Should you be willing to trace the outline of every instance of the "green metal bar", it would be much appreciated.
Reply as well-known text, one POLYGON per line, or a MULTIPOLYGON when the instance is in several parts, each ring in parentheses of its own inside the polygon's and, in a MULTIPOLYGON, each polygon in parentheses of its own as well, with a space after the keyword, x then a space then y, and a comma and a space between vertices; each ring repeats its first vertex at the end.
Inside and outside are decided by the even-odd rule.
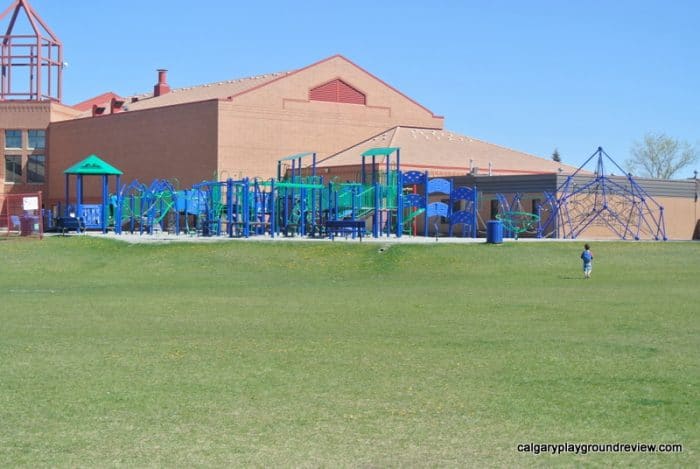
POLYGON ((274 185, 278 188, 297 189, 323 189, 326 187, 322 184, 297 183, 293 182, 279 182, 274 185))

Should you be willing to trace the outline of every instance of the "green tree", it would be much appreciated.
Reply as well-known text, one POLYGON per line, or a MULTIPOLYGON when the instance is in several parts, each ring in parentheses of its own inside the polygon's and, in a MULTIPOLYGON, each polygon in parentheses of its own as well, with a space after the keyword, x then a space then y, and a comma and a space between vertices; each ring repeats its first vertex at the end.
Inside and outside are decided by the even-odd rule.
POLYGON ((553 153, 552 154, 552 160, 559 163, 561 162, 561 158, 557 148, 555 148, 553 153))
POLYGON ((670 179, 680 170, 692 164, 697 158, 698 150, 687 142, 672 138, 663 133, 654 133, 650 132, 645 134, 643 142, 634 142, 631 151, 632 156, 627 162, 628 169, 633 173, 638 173, 643 176, 665 179, 670 179))

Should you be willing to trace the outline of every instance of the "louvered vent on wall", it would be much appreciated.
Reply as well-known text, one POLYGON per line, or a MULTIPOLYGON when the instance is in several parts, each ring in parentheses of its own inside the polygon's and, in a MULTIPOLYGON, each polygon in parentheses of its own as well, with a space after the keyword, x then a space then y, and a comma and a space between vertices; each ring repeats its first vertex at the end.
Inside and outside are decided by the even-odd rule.
POLYGON ((337 79, 319 86, 309 91, 309 99, 311 100, 342 103, 359 104, 366 105, 366 96, 362 93, 346 83, 339 79, 337 79))

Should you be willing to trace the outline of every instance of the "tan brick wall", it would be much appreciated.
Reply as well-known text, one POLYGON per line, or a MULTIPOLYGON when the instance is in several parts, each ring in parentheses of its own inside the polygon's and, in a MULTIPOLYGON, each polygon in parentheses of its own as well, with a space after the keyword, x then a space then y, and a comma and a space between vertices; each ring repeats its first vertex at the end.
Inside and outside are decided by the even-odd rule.
POLYGON ((58 122, 71 119, 77 118, 81 113, 79 110, 63 105, 55 103, 52 103, 51 107, 50 122, 58 122))
MULTIPOLYGON (((305 151, 316 151, 320 159, 398 124, 442 128, 442 119, 342 58, 336 57, 250 92, 224 101, 209 101, 57 123, 51 126, 50 143, 53 150, 49 166, 49 199, 53 201, 63 198, 63 169, 94 153, 125 172, 124 182, 136 178, 147 183, 156 178, 179 177, 181 187, 187 187, 203 179, 248 176, 270 177, 275 175, 277 158, 305 151), (339 77, 367 95, 367 106, 308 101, 308 89, 339 77)), ((98 197, 91 182, 86 197, 98 197)))
POLYGON ((252 91, 220 103, 219 140, 219 168, 229 173, 268 177, 275 175, 277 159, 300 152, 315 151, 320 159, 328 156, 397 125, 424 127, 443 129, 443 118, 436 115, 339 56, 252 91), (366 95, 368 105, 345 104, 309 101, 308 94, 310 89, 339 77, 366 95))
MULTIPOLYGON (((691 198, 675 197, 654 197, 657 203, 664 207, 665 232, 668 239, 673 240, 691 240, 698 218, 698 203, 691 198)), ((614 232, 599 218, 577 236, 582 239, 618 239, 614 232)), ((651 239, 648 229, 643 228, 639 239, 651 239)), ((659 212, 653 204, 649 204, 655 217, 659 217, 659 212)), ((608 200, 612 207, 616 203, 612 197, 608 200)), ((636 230, 637 222, 633 221, 630 226, 636 230)), ((636 231, 632 231, 629 236, 633 237, 636 231)), ((650 220, 651 227, 656 227, 650 220)), ((629 213, 628 210, 622 213, 629 213)))
POLYGON ((700 215, 698 203, 690 198, 664 197, 656 197, 655 200, 664 207, 665 214, 666 232, 668 238, 678 240, 687 240, 692 239, 694 230, 697 222, 700 215))
MULTIPOLYGON (((212 178, 216 170, 217 134, 217 101, 201 102, 129 113, 129 112, 62 122, 52 124, 49 136, 51 155, 48 171, 50 183, 48 199, 53 202, 64 199, 64 170, 93 153, 124 172, 122 183, 128 183, 135 179, 149 185, 156 178, 163 179, 178 178, 180 188, 186 188, 199 181, 212 178)), ((89 178, 86 196, 86 202, 100 197, 99 178, 89 178)))

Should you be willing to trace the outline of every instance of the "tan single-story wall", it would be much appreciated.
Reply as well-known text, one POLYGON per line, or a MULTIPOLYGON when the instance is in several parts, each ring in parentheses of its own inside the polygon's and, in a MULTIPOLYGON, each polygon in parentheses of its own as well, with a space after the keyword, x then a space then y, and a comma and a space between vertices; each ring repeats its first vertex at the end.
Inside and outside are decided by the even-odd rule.
MULTIPOLYGON (((666 237, 670 240, 692 240, 698 217, 698 203, 693 198, 673 197, 657 197, 653 199, 664 208, 663 217, 666 237)), ((649 222, 651 229, 644 223, 639 223, 635 216, 630 219, 630 230, 626 236, 633 239, 637 232, 637 226, 641 226, 639 239, 652 239, 656 234, 656 225, 653 220, 659 219, 660 211, 655 205, 650 204, 651 211, 645 211, 645 217, 649 222)), ((583 239, 619 239, 601 217, 580 233, 577 237, 583 239)), ((615 201, 611 197, 610 202, 614 207, 615 201)), ((621 213, 629 213, 629 210, 624 212, 621 213)))

